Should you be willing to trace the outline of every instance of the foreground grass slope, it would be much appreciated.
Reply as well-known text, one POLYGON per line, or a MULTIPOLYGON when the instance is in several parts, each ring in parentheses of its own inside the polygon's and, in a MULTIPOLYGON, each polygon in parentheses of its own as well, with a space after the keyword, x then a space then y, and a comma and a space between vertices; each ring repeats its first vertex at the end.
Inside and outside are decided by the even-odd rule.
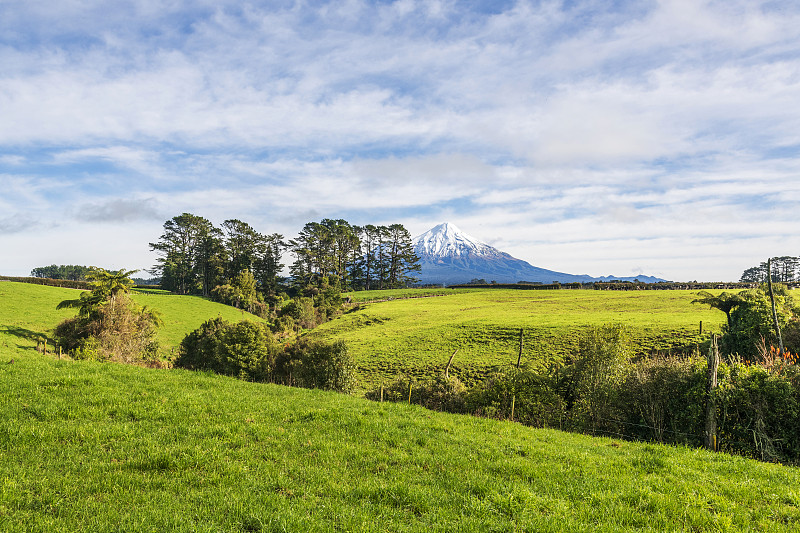
POLYGON ((690 349, 707 338, 707 332, 719 331, 725 320, 724 313, 691 303, 696 297, 696 291, 602 291, 580 290, 530 290, 475 289, 462 292, 456 290, 442 296, 362 304, 360 308, 318 328, 311 334, 322 338, 345 340, 358 361, 362 380, 371 385, 405 375, 425 377, 441 371, 452 353, 457 350, 452 372, 468 383, 480 378, 489 367, 517 364, 520 328, 524 328, 524 360, 544 363, 570 354, 576 347, 577 331, 583 327, 619 323, 629 326, 639 353, 690 349), (699 335, 699 323, 703 321, 704 335, 699 335))
POLYGON ((530 428, 511 423, 431 412, 401 404, 381 404, 332 393, 249 383, 214 375, 79 361, 56 361, 25 348, 0 347, 0 531, 684 531, 797 531, 800 526, 800 470, 697 450, 638 444, 530 428))
MULTIPOLYGON (((72 289, 3 281, 0 285, 0 347, 9 346, 29 347, 36 345, 36 338, 46 338, 59 322, 76 314, 74 309, 55 310, 57 305, 62 300, 77 298, 81 291, 72 289)), ((164 350, 168 352, 179 344, 185 335, 200 326, 203 321, 219 316, 233 322, 245 319, 260 321, 259 318, 231 307, 194 296, 181 296, 145 292, 133 292, 133 299, 139 304, 160 311, 165 325, 158 331, 158 340, 164 350)))

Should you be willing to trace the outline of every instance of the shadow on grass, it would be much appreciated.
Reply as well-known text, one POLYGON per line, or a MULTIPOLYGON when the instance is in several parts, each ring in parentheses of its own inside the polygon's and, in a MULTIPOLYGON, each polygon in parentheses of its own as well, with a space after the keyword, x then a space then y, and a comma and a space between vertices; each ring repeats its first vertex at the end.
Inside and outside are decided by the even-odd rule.
MULTIPOLYGON (((0 325, 0 333, 10 334, 10 335, 33 342, 37 344, 42 341, 46 341, 52 344, 54 341, 47 335, 43 333, 16 326, 4 325, 0 325)), ((17 344, 18 348, 22 349, 37 350, 36 346, 22 345, 17 344)))

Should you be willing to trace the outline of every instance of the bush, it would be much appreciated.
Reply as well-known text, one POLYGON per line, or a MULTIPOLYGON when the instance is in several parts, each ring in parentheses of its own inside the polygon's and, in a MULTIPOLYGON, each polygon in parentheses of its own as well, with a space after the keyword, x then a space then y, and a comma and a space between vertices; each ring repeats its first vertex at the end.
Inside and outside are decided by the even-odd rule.
MULTIPOLYGON (((446 378, 442 375, 430 379, 421 381, 413 378, 398 378, 383 389, 383 397, 385 401, 396 402, 409 402, 409 383, 411 386, 411 403, 423 406, 432 410, 456 413, 467 413, 466 399, 467 389, 458 378, 451 376, 446 378)), ((365 393, 368 399, 379 401, 381 397, 380 387, 365 393)))
POLYGON ((581 336, 578 343, 578 352, 574 358, 567 360, 567 365, 559 371, 558 386, 565 401, 570 421, 576 428, 586 431, 604 430, 609 428, 609 422, 617 417, 616 398, 625 375, 630 358, 633 353, 631 340, 627 330, 619 325, 607 325, 599 327, 588 328, 581 336))
POLYGON ((203 323, 199 328, 185 337, 180 346, 179 354, 174 363, 176 367, 198 370, 210 370, 220 374, 232 376, 251 381, 271 381, 280 347, 267 326, 247 321, 231 324, 220 318, 216 318, 203 323))
POLYGON ((220 285, 211 290, 212 299, 221 303, 245 310, 253 314, 262 318, 268 318, 269 314, 269 309, 268 305, 259 300, 256 290, 256 282, 252 273, 248 270, 242 270, 235 278, 231 284, 220 285))
MULTIPOLYGON (((771 303, 766 288, 762 287, 738 293, 742 303, 733 309, 730 314, 730 326, 725 326, 720 348, 725 354, 737 354, 746 360, 751 361, 757 361, 758 346, 762 343, 762 339, 769 345, 777 345, 777 338, 774 328, 771 303)), ((789 330, 790 342, 794 345, 796 341, 794 329, 798 326, 792 322, 797 313, 794 301, 784 285, 776 284, 773 291, 775 296, 776 312, 780 326, 782 330, 789 330)))
POLYGON ((185 337, 180 346, 179 354, 174 363, 176 367, 194 370, 207 370, 252 381, 272 382, 351 393, 355 386, 355 363, 344 342, 340 341, 330 344, 302 339, 291 345, 283 347, 279 344, 266 324, 259 324, 247 321, 231 324, 219 317, 204 323, 196 330, 185 337))
POLYGON ((285 383, 302 387, 336 391, 347 393, 352 392, 356 384, 355 375, 356 365, 343 340, 330 344, 302 339, 287 347, 278 359, 276 373, 277 378, 285 383))
POLYGON ((309 297, 299 297, 289 301, 279 310, 279 317, 289 317, 293 320, 293 324, 301 328, 312 329, 319 323, 314 305, 313 299, 309 297))
POLYGON ((773 374, 760 366, 734 363, 720 367, 720 385, 717 391, 718 429, 720 445, 723 450, 764 460, 800 461, 800 392, 786 376, 773 374))
POLYGON ((698 357, 683 358, 657 356, 652 358, 646 358, 632 365, 623 382, 618 397, 618 409, 621 414, 620 432, 633 439, 703 446, 707 378, 706 359, 698 357))
POLYGON ((137 306, 125 292, 120 291, 117 295, 112 297, 87 316, 80 316, 66 319, 56 326, 54 334, 57 343, 77 358, 104 360, 126 363, 137 363, 149 361, 157 357, 158 344, 155 339, 156 329, 160 323, 159 315, 153 311, 137 306))
POLYGON ((482 383, 468 392, 466 402, 470 412, 493 418, 510 418, 513 404, 514 410, 514 420, 535 427, 562 427, 565 414, 565 404, 557 389, 557 376, 553 374, 542 374, 530 369, 511 369, 506 371, 495 373, 482 383))

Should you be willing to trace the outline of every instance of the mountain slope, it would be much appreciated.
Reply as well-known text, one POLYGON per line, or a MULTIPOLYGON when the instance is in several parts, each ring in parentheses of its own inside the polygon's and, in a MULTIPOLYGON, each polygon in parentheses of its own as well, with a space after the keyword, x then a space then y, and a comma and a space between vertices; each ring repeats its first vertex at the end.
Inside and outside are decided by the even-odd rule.
POLYGON ((654 282, 663 280, 649 276, 627 277, 575 275, 536 267, 525 261, 513 257, 460 231, 453 223, 444 222, 413 239, 416 254, 420 257, 421 271, 417 276, 422 284, 437 283, 449 285, 469 282, 473 279, 483 279, 500 283, 515 283, 520 281, 550 283, 588 282, 613 280, 654 282))

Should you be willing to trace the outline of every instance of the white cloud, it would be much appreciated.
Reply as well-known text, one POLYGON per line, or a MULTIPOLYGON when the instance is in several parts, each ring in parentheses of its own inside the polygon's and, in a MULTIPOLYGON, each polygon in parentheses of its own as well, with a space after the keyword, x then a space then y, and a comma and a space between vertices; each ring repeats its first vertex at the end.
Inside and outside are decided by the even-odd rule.
POLYGON ((800 10, 792 2, 697 2, 682 0, 621 4, 518 1, 489 15, 453 1, 287 3, 284 7, 228 2, 140 1, 121 2, 111 12, 103 2, 4 2, 1 7, 0 136, 3 226, 45 247, 64 225, 82 231, 89 241, 105 238, 100 230, 63 220, 67 214, 119 222, 152 233, 154 218, 189 211, 220 222, 226 218, 246 219, 262 231, 292 233, 308 220, 334 216, 379 222, 400 220, 415 233, 448 219, 480 238, 545 267, 573 271, 572 260, 594 274, 624 274, 639 267, 671 278, 738 277, 739 262, 759 262, 763 252, 800 253, 800 243, 787 227, 799 196, 800 108, 800 10))

